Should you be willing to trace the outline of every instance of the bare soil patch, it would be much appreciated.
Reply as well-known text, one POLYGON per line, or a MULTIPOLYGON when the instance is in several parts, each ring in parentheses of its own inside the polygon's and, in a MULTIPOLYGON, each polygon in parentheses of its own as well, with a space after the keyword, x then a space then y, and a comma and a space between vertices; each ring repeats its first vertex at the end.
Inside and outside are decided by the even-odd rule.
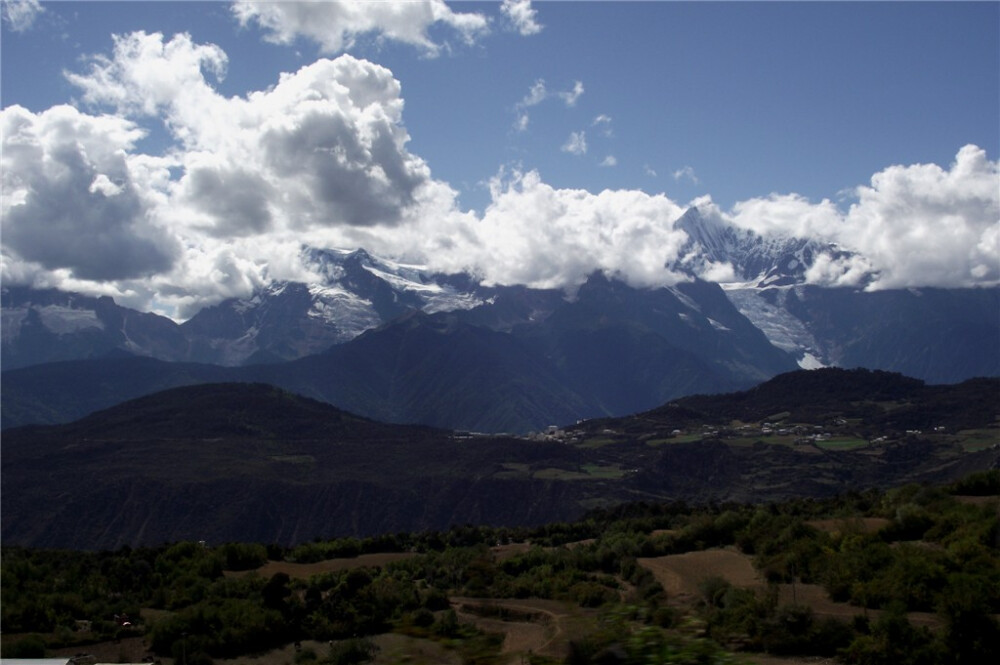
POLYGON ((98 663, 112 663, 125 662, 136 663, 143 662, 144 657, 153 655, 148 650, 144 637, 131 637, 115 641, 102 642, 83 646, 75 646, 51 650, 52 657, 64 657, 69 658, 82 653, 93 655, 98 663))
POLYGON ((494 556, 497 561, 503 561, 512 557, 518 554, 524 553, 530 550, 532 546, 529 542, 522 542, 518 543, 512 543, 504 545, 500 545, 490 548, 494 556))
POLYGON ((270 577, 277 573, 282 572, 296 579, 306 579, 313 575, 329 572, 336 572, 363 567, 381 567, 393 562, 417 556, 413 553, 376 553, 374 554, 362 554, 357 557, 332 559, 313 563, 296 563, 281 561, 270 561, 254 571, 224 571, 225 576, 239 577, 254 572, 263 577, 270 577))
MULTIPOLYGON (((584 635, 595 612, 570 604, 546 599, 500 599, 455 597, 451 599, 461 621, 474 624, 478 629, 505 634, 502 653, 512 656, 519 656, 529 652, 560 660, 566 658, 569 652, 569 641, 584 635), (507 612, 512 620, 505 620, 498 615, 507 612)), ((510 662, 520 662, 512 658, 510 662)))
POLYGON ((997 505, 1000 509, 1000 496, 995 495, 987 496, 979 496, 957 495, 953 498, 960 502, 973 505, 982 506, 997 505))
POLYGON ((823 532, 832 533, 843 533, 849 531, 855 531, 863 533, 874 533, 883 528, 891 524, 891 520, 884 518, 873 518, 875 517, 863 518, 854 517, 850 518, 838 518, 819 520, 809 520, 804 523, 823 532))
MULTIPOLYGON (((853 616, 868 615, 873 621, 881 615, 881 610, 864 608, 846 603, 833 601, 822 586, 810 584, 780 584, 779 589, 779 603, 805 605, 811 608, 815 616, 819 618, 833 618, 841 620, 850 620, 853 616)), ((922 612, 908 612, 907 617, 914 626, 925 626, 932 629, 940 628, 942 623, 939 617, 934 613, 922 612)))
POLYGON ((747 660, 745 661, 751 665, 834 665, 840 662, 836 657, 783 657, 766 654, 741 654, 739 655, 747 660))
POLYGON ((731 549, 710 549, 702 551, 652 558, 638 558, 638 563, 652 572, 667 593, 669 599, 688 600, 698 595, 698 585, 709 577, 722 577, 735 586, 749 588, 763 587, 763 582, 754 568, 750 557, 731 549))

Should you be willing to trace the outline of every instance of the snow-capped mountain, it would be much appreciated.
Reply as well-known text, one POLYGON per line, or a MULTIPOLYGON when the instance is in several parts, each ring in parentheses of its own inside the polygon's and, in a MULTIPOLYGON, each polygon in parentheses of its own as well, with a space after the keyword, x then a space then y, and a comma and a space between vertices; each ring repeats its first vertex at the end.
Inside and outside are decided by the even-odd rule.
MULTIPOLYGON (((629 366, 615 345, 653 352, 663 367, 689 367, 683 383, 699 390, 744 386, 791 367, 842 366, 895 371, 933 382, 952 382, 975 376, 1000 374, 1000 289, 933 289, 869 292, 846 288, 825 288, 804 284, 807 270, 818 254, 839 251, 834 247, 798 238, 768 238, 733 226, 718 217, 691 209, 677 223, 689 236, 682 268, 697 274, 710 265, 731 265, 728 283, 720 286, 697 280, 665 289, 636 289, 614 279, 606 284, 596 275, 571 298, 560 291, 514 286, 483 286, 470 275, 441 275, 419 266, 382 259, 362 250, 307 249, 304 255, 316 278, 308 282, 267 283, 248 297, 230 299, 203 310, 184 323, 118 306, 112 299, 5 286, 2 301, 2 367, 6 370, 57 361, 125 355, 233 366, 270 364, 296 360, 341 346, 417 312, 432 316, 449 312, 464 325, 501 333, 538 351, 565 379, 590 385, 591 394, 609 414, 639 403, 639 393, 675 396, 650 373, 657 364, 648 359, 629 366), (709 373, 715 383, 698 383, 697 375, 709 373)), ((670 370, 671 386, 680 385, 670 370)))
POLYGON ((191 360, 229 365, 237 365, 288 360, 323 351, 336 344, 347 342, 367 330, 380 326, 414 309, 428 313, 469 309, 483 303, 476 293, 460 290, 441 276, 434 276, 420 266, 402 264, 375 257, 362 249, 351 251, 306 249, 306 260, 322 279, 315 283, 276 282, 259 289, 249 298, 234 298, 204 309, 180 326, 192 344, 191 360))
POLYGON ((709 264, 729 264, 734 269, 731 281, 759 287, 784 286, 804 283, 806 274, 818 255, 825 253, 837 258, 848 254, 836 246, 814 240, 780 235, 765 236, 748 229, 739 228, 727 222, 717 215, 703 213, 696 207, 691 207, 677 221, 674 226, 684 231, 689 237, 684 249, 683 267, 702 275, 709 264))
POLYGON ((149 313, 143 313, 117 305, 112 298, 106 296, 97 298, 50 289, 41 290, 6 286, 0 292, 0 328, 2 335, 0 362, 4 370, 31 365, 84 358, 98 358, 121 353, 155 357, 167 360, 181 360, 187 356, 189 344, 175 322, 168 318, 149 313))

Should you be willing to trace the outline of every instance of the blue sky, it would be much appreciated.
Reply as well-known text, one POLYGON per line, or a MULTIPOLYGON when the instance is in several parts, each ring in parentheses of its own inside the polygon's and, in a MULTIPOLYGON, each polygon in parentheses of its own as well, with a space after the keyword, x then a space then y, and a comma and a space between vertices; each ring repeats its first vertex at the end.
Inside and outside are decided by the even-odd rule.
MULTIPOLYGON (((34 157, 5 145, 5 279, 105 292, 134 304, 178 313, 248 290, 267 277, 300 275, 290 243, 357 244, 451 269, 472 269, 495 281, 571 286, 591 269, 609 269, 640 285, 670 282, 683 238, 672 232, 672 218, 692 203, 707 207, 728 222, 759 230, 814 233, 835 242, 862 235, 870 266, 882 272, 886 288, 915 284, 913 276, 935 274, 934 284, 960 286, 996 281, 996 201, 982 188, 996 182, 1000 121, 1000 3, 755 3, 604 2, 408 3, 436 20, 401 19, 384 4, 328 3, 305 21, 292 3, 277 3, 271 15, 249 2, 24 2, 5 3, 0 97, 8 118, 42 136, 66 103, 75 108, 74 129, 118 146, 124 157, 83 155, 87 178, 31 183, 32 161, 63 153, 40 138, 34 157), (309 66, 345 56, 379 83, 378 110, 389 109, 386 123, 360 113, 346 122, 329 95, 323 117, 354 137, 383 136, 385 149, 341 170, 302 158, 282 171, 270 157, 253 166, 268 145, 263 134, 225 134, 226 100, 248 100, 309 66), (40 206, 41 195, 75 187, 80 206, 97 206, 80 231, 95 238, 88 252, 135 252, 137 259, 116 272, 61 247, 49 247, 38 227, 49 214, 55 234, 74 228, 69 214, 40 206), (962 219, 962 238, 939 266, 905 264, 889 247, 902 228, 891 210, 916 209, 912 224, 940 229, 941 219, 962 219), (125 125, 96 129, 101 116, 116 117, 145 136, 126 138, 125 125), (944 188, 918 202, 896 199, 923 186, 944 188), (650 242, 661 248, 648 265, 632 266, 650 242), (317 184, 291 197, 284 177, 317 184), (241 182, 250 194, 228 203, 218 191, 237 191, 241 182), (193 94, 149 101, 174 85, 193 94), (144 49, 115 51, 115 37, 144 49), (958 180, 968 170, 976 186, 958 180), (574 261, 552 257, 575 252, 574 261)), ((305 121, 299 107, 272 94, 273 107, 239 111, 277 124, 281 112, 305 121)), ((330 138, 333 125, 307 136, 311 123, 286 134, 282 150, 330 138)), ((824 278, 846 284, 849 266, 824 278)))

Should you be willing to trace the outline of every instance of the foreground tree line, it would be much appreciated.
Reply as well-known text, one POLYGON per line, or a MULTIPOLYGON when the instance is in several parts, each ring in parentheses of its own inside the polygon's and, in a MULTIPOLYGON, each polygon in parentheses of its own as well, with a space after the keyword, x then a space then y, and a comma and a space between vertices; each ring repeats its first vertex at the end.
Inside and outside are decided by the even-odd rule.
MULTIPOLYGON (((826 500, 794 500, 779 504, 688 507, 683 504, 633 504, 593 512, 581 521, 530 528, 456 527, 450 531, 317 541, 293 547, 239 543, 211 546, 190 542, 110 552, 53 551, 3 547, 0 584, 4 657, 43 655, 52 649, 142 634, 152 654, 199 665, 309 639, 332 643, 329 653, 298 652, 298 662, 363 663, 375 655, 371 636, 392 631, 439 641, 470 663, 498 662, 502 639, 459 622, 450 600, 454 597, 554 599, 596 610, 594 629, 571 641, 565 663, 730 662, 732 650, 838 657, 849 664, 1000 663, 1000 532, 996 502, 964 502, 954 496, 1000 494, 1000 471, 989 471, 942 488, 912 485, 884 492, 853 493, 826 500), (735 587, 721 577, 701 582, 699 600, 691 606, 677 606, 639 559, 729 546, 749 555, 770 586, 766 592, 735 587), (285 573, 224 575, 224 571, 253 571, 272 559, 303 563, 385 552, 412 552, 413 556, 372 568, 358 567, 294 580, 285 573), (820 584, 833 599, 880 612, 847 620, 817 617, 809 606, 779 603, 778 584, 820 584), (913 626, 907 612, 936 612, 939 629, 913 626), (491 546, 529 541, 530 549, 498 558, 491 546), (814 529, 809 520, 846 518, 837 533, 814 529), (886 525, 874 532, 847 518, 882 517, 886 525)), ((532 654, 533 663, 552 662, 532 654)))

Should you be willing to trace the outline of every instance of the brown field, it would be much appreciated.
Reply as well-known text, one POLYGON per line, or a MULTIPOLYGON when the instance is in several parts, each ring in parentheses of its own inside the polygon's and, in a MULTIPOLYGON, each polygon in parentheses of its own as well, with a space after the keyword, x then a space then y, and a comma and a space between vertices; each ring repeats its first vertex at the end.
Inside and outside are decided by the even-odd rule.
POLYGON ((741 654, 739 655, 747 660, 740 662, 745 662, 751 665, 834 665, 841 662, 835 657, 783 657, 766 654, 741 654))
POLYGON ((954 498, 960 502, 973 505, 982 506, 997 505, 1000 510, 1000 496, 995 495, 989 496, 970 496, 956 495, 954 498))
POLYGON ((824 532, 831 533, 835 533, 847 531, 857 531, 863 533, 873 533, 889 525, 891 521, 884 518, 861 518, 854 517, 850 518, 839 518, 819 520, 809 520, 804 523, 824 532))
POLYGON ((512 557, 530 550, 532 546, 529 542, 522 542, 518 543, 511 543, 504 545, 500 545, 490 548, 493 555, 496 561, 503 561, 512 557))
MULTIPOLYGON (((696 599, 699 593, 698 584, 709 577, 722 577, 735 586, 763 590, 766 585, 753 566, 750 557, 736 551, 727 549, 715 549, 656 558, 638 559, 639 564, 649 569, 664 588, 672 601, 683 603, 696 599)), ((779 600, 780 604, 797 604, 809 606, 817 617, 826 617, 846 619, 866 613, 864 608, 831 600, 823 587, 815 584, 778 584, 779 600)), ((941 621, 934 613, 910 612, 907 616, 914 625, 936 628, 941 627, 941 621)), ((880 610, 867 610, 867 614, 874 620, 880 615, 880 610)), ((817 662, 792 660, 787 662, 817 662)))
MULTIPOLYGON (((796 604, 810 606, 817 618, 826 618, 849 619, 858 615, 868 615, 873 621, 881 615, 881 610, 869 610, 846 603, 832 601, 822 586, 809 584, 780 584, 779 589, 779 603, 784 604, 796 604)), ((934 613, 922 612, 907 612, 907 619, 916 626, 925 626, 932 629, 941 627, 942 623, 939 617, 934 613)))
POLYGON ((295 579, 306 579, 313 575, 329 572, 335 572, 362 567, 381 567, 393 562, 416 556, 414 553, 377 553, 375 554, 363 554, 356 557, 332 559, 314 563, 295 563, 280 561, 270 561, 261 567, 252 571, 225 571, 224 575, 236 577, 243 576, 254 572, 263 577, 269 578, 278 572, 283 572, 295 579))
POLYGON ((722 577, 735 586, 750 588, 763 587, 763 582, 754 568, 750 557, 731 549, 710 549, 702 551, 652 558, 638 558, 638 563, 652 572, 667 593, 668 598, 679 600, 689 600, 698 595, 698 584, 709 577, 722 577))
POLYGON ((84 646, 75 646, 51 650, 51 657, 63 657, 70 658, 82 652, 90 654, 96 657, 98 663, 109 663, 126 662, 137 663, 142 662, 144 657, 152 655, 147 649, 144 639, 140 637, 123 638, 117 643, 110 641, 84 646))
POLYGON ((529 652, 557 659, 564 659, 569 654, 569 642, 585 634, 592 625, 596 611, 581 608, 570 603, 541 599, 501 599, 456 597, 451 600, 462 623, 470 623, 485 631, 505 634, 502 653, 509 657, 508 663, 521 663, 521 656, 529 652), (493 616, 499 609, 512 613, 511 621, 493 616))

